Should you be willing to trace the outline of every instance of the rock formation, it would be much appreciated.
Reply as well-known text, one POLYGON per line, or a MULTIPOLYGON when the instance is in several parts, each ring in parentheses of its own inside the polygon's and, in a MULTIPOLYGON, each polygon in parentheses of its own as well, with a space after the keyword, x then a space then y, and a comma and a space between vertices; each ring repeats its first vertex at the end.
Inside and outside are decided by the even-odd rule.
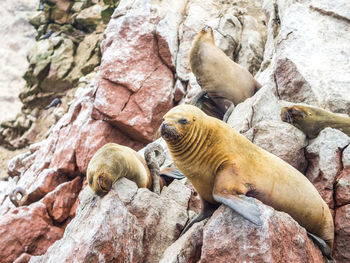
MULTIPOLYGON (((159 196, 146 189, 139 189, 127 179, 120 179, 104 198, 94 196, 84 180, 88 162, 99 147, 108 142, 115 142, 139 150, 157 137, 157 130, 164 112, 179 103, 183 103, 198 92, 199 87, 189 69, 188 58, 192 39, 204 23, 213 26, 217 44, 233 59, 250 70, 263 86, 253 97, 236 106, 228 120, 229 124, 256 144, 275 154, 304 173, 316 187, 334 212, 336 237, 333 255, 337 262, 349 262, 350 225, 348 219, 350 215, 350 137, 337 130, 326 128, 315 140, 308 140, 300 130, 280 120, 280 108, 295 103, 310 103, 340 113, 350 113, 348 88, 350 81, 348 66, 350 49, 343 44, 349 42, 349 4, 345 1, 287 1, 277 0, 251 1, 246 0, 216 1, 183 0, 179 1, 122 0, 112 15, 101 42, 101 65, 92 73, 88 74, 95 60, 90 61, 99 48, 85 39, 96 40, 93 36, 105 19, 96 17, 96 13, 102 14, 104 5, 95 1, 77 1, 67 9, 67 1, 44 1, 44 15, 35 21, 55 21, 53 25, 73 25, 73 31, 42 22, 36 24, 40 37, 52 30, 50 38, 39 40, 46 46, 36 46, 46 59, 41 60, 37 53, 30 53, 29 58, 36 62, 27 71, 28 90, 22 95, 32 113, 37 100, 46 107, 52 92, 43 87, 52 87, 58 93, 74 86, 73 76, 87 75, 79 80, 68 110, 49 130, 43 140, 30 146, 28 151, 9 161, 9 181, 0 181, 0 244, 11 244, 1 257, 5 261, 55 262, 59 257, 64 262, 75 260, 79 262, 198 262, 237 262, 248 261, 271 262, 322 262, 322 255, 300 226, 287 214, 276 211, 256 200, 263 214, 263 226, 259 228, 222 205, 209 220, 196 224, 180 239, 179 234, 184 226, 198 211, 200 206, 197 193, 186 180, 176 181, 164 189, 159 196), (18 186, 26 190, 27 200, 24 206, 14 207, 7 196, 18 186), (77 32, 84 32, 84 41, 76 44, 77 32), (59 66, 55 54, 66 63, 59 66), (72 68, 72 65, 80 65, 86 69, 72 68), (43 89, 36 93, 38 82, 43 89), (84 50, 88 50, 92 56, 85 55, 84 50)), ((165 166, 173 165, 169 155, 165 166)), ((107 5, 114 5, 114 1, 104 1, 107 5)))

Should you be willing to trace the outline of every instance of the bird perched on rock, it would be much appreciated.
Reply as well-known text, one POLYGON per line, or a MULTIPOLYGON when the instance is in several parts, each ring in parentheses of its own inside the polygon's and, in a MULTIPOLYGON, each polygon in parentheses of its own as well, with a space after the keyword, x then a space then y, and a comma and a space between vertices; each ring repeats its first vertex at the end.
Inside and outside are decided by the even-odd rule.
POLYGON ((42 40, 50 38, 50 37, 53 33, 53 30, 49 30, 44 36, 40 37, 41 38, 38 40, 42 40))
POLYGON ((47 109, 48 109, 52 107, 56 107, 56 106, 61 104, 63 102, 59 99, 61 98, 55 98, 49 105, 44 108, 47 109))

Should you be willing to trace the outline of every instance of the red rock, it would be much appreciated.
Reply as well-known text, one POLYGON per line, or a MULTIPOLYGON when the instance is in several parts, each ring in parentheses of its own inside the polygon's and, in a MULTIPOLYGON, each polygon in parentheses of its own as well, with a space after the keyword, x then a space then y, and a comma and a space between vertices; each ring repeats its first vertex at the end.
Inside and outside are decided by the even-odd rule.
POLYGON ((336 234, 335 241, 335 248, 333 254, 334 257, 337 261, 337 263, 350 262, 350 251, 349 247, 350 241, 350 205, 346 205, 341 207, 336 210, 335 223, 335 230, 336 234))
POLYGON ((76 201, 78 195, 81 189, 82 181, 81 177, 76 177, 75 179, 69 182, 64 183, 58 186, 55 190, 48 194, 43 198, 42 202, 46 205, 48 213, 53 220, 61 223, 66 220, 69 216, 72 208, 76 201))
POLYGON ((81 127, 70 125, 62 128, 59 132, 59 138, 57 143, 53 160, 50 165, 50 167, 55 168, 62 172, 67 173, 72 173, 76 170, 75 153, 75 148, 77 136, 81 127))
MULTIPOLYGON (((150 22, 148 16, 137 15, 137 16, 125 17, 111 21, 107 29, 107 38, 103 49, 103 53, 100 70, 101 78, 99 82, 95 97, 94 108, 101 114, 97 114, 94 110, 94 117, 102 120, 106 120, 132 138, 144 143, 152 141, 154 133, 159 127, 163 115, 173 106, 172 101, 172 90, 174 83, 172 71, 165 65, 160 57, 158 50, 158 43, 154 31, 156 26, 155 21, 150 22), (108 34, 108 32, 113 32, 113 34, 108 34)), ((164 44, 161 53, 166 53, 164 44)))
POLYGON ((145 144, 132 140, 128 137, 105 121, 97 120, 99 121, 91 120, 80 128, 79 138, 77 139, 77 143, 75 151, 76 163, 80 172, 85 174, 87 169, 88 164, 92 157, 98 149, 107 143, 112 142, 124 145, 132 148, 138 150, 142 148, 145 144))
POLYGON ((204 228, 203 237, 203 243, 201 251, 201 263, 210 262, 303 262, 323 262, 323 257, 320 251, 312 241, 307 236, 305 229, 299 226, 290 216, 285 213, 278 212, 258 201, 254 201, 260 203, 260 211, 262 211, 263 225, 258 227, 248 221, 228 207, 222 206, 215 212, 204 228))
POLYGON ((336 196, 335 194, 336 201, 336 205, 339 206, 344 206, 342 205, 350 204, 350 169, 347 169, 342 171, 337 181, 336 186, 336 196))
POLYGON ((47 194, 48 193, 52 191, 59 185, 64 182, 68 180, 66 176, 65 175, 60 173, 55 169, 50 168, 52 169, 46 169, 42 171, 32 183, 34 184, 29 188, 27 192, 28 196, 28 203, 25 204, 28 204, 37 201, 47 194))
POLYGON ((45 205, 41 203, 36 203, 29 206, 24 206, 13 209, 8 213, 0 218, 0 243, 2 248, 0 251, 0 257, 2 263, 12 262, 23 253, 27 253, 33 255, 40 255, 46 252, 47 248, 53 244, 54 242, 62 237, 63 233, 63 230, 53 225, 51 220, 47 213, 45 205))
POLYGON ((125 87, 121 85, 116 84, 108 80, 104 79, 100 79, 98 85, 95 98, 94 105, 95 109, 104 114, 106 119, 110 119, 112 120, 118 117, 118 116, 125 106, 129 100, 132 93, 125 87))

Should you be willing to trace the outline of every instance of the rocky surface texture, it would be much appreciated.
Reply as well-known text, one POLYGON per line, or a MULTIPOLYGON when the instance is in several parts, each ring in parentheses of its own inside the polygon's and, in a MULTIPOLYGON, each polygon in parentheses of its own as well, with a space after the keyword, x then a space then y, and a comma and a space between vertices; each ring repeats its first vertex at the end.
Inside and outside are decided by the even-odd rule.
POLYGON ((21 1, 3 0, 0 3, 0 21, 1 25, 0 32, 2 39, 0 43, 0 62, 2 66, 0 73, 0 112, 2 113, 0 117, 0 122, 13 118, 20 112, 21 107, 21 103, 18 96, 25 83, 22 77, 28 67, 28 63, 26 57, 28 50, 35 41, 35 37, 36 33, 34 28, 29 24, 28 19, 35 12, 38 0, 25 0, 21 1))
MULTIPOLYGON (((196 224, 180 239, 179 234, 184 226, 199 210, 199 196, 186 180, 174 182, 163 190, 159 196, 146 189, 137 189, 134 183, 124 179, 118 181, 111 192, 102 198, 94 196, 84 181, 88 162, 99 147, 108 142, 116 142, 138 150, 157 137, 157 129, 165 112, 178 103, 182 103, 198 92, 199 87, 189 69, 188 56, 193 38, 204 24, 213 26, 217 44, 232 58, 250 70, 263 86, 253 97, 236 106, 228 121, 231 126, 256 144, 278 156, 304 173, 315 185, 334 213, 335 231, 335 245, 333 256, 339 262, 349 262, 350 223, 350 138, 337 130, 326 128, 313 140, 308 140, 300 130, 280 120, 280 108, 295 103, 307 103, 341 113, 349 113, 350 98, 346 92, 350 85, 349 58, 350 48, 343 43, 349 43, 349 4, 344 1, 282 1, 277 0, 253 1, 238 0, 226 1, 174 1, 126 0, 120 2, 105 31, 105 39, 101 41, 101 67, 80 79, 67 113, 57 114, 57 123, 48 131, 44 140, 29 147, 28 151, 11 159, 8 169, 9 181, 0 181, 0 245, 9 247, 1 256, 5 262, 19 261, 24 262, 56 262, 58 257, 64 262, 107 262, 237 262, 322 262, 322 255, 299 225, 288 215, 277 211, 256 201, 263 215, 263 227, 257 227, 222 205, 209 220, 196 224), (13 206, 8 197, 16 187, 24 188, 26 192, 19 207, 13 206)), ((73 24, 73 32, 84 32, 84 39, 77 47, 74 39, 80 37, 46 23, 39 23, 38 30, 42 36, 51 28, 58 34, 42 40, 46 48, 40 50, 50 53, 41 62, 36 55, 28 55, 38 62, 29 67, 26 79, 32 81, 28 88, 53 86, 56 92, 71 88, 75 67, 67 73, 67 65, 78 65, 77 57, 85 59, 81 65, 88 65, 89 58, 78 54, 80 45, 100 27, 93 26, 99 3, 91 1, 76 2, 66 10, 68 1, 44 1, 44 15, 50 10, 50 17, 40 17, 61 25, 73 24), (61 66, 56 65, 55 53, 66 62, 61 66), (38 81, 31 77, 36 74, 46 76, 38 81), (72 41, 74 48, 73 56, 63 54, 71 52, 72 41)), ((50 97, 50 91, 41 88, 42 97, 28 93, 22 98, 28 102, 28 109, 50 97)), ((173 164, 169 155, 165 165, 173 164)), ((98 19, 98 26, 105 20, 98 19)))
MULTIPOLYGON (((19 97, 23 104, 21 113, 11 120, 3 121, 0 126, 0 144, 11 149, 23 147, 43 139, 49 127, 66 112, 68 102, 72 99, 73 91, 67 92, 77 87, 84 79, 79 82, 80 78, 92 72, 100 63, 101 54, 100 47, 104 30, 117 3, 113 1, 92 1, 45 0, 36 2, 39 10, 30 18, 29 22, 37 31, 36 42, 30 47, 27 56, 29 66, 23 76, 26 83, 22 87, 19 97), (56 97, 61 97, 63 102, 60 109, 48 109, 44 108, 56 97)), ((27 67, 27 62, 22 64, 27 67)))

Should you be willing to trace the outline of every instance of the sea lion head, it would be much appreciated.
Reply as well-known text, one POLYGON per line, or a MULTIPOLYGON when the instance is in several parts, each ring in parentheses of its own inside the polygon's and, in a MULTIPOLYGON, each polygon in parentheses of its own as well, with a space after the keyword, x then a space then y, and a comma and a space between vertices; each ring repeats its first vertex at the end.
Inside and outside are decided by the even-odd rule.
POLYGON ((213 30, 209 25, 208 27, 207 25, 203 27, 197 35, 195 39, 195 41, 196 41, 200 40, 201 42, 204 41, 208 41, 212 43, 214 43, 214 37, 213 30))
POLYGON ((198 108, 194 106, 190 105, 180 105, 173 108, 167 113, 163 116, 163 122, 161 125, 161 135, 166 142, 175 143, 185 137, 191 134, 196 124, 204 113, 198 108))
POLYGON ((98 169, 102 171, 96 171, 90 170, 88 167, 87 177, 89 186, 97 195, 102 196, 108 193, 109 191, 112 187, 113 181, 114 181, 112 176, 107 173, 104 172, 103 169, 98 169))
POLYGON ((300 105, 294 105, 290 107, 285 107, 281 109, 280 116, 282 121, 289 123, 301 130, 310 138, 316 138, 321 128, 319 124, 320 115, 318 109, 316 108, 300 105))
POLYGON ((301 120, 307 117, 307 116, 311 114, 307 112, 302 106, 294 105, 295 106, 288 107, 284 107, 281 109, 280 116, 282 121, 292 124, 298 123, 301 120))

